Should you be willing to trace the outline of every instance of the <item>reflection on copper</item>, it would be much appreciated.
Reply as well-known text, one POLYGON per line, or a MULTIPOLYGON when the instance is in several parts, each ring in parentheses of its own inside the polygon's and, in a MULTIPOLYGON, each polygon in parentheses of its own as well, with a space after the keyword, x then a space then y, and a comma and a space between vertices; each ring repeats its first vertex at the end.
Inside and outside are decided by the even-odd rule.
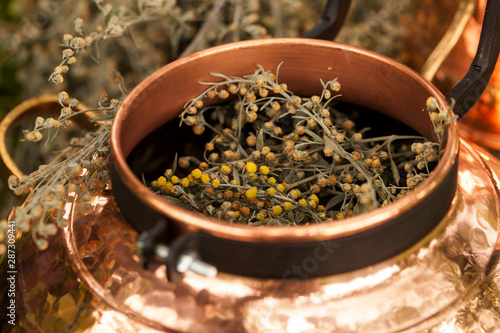
POLYGON ((96 332, 101 333, 131 332, 139 332, 137 331, 152 333, 160 332, 160 331, 149 329, 146 327, 137 323, 131 322, 128 319, 125 314, 112 310, 99 310, 94 312, 94 316, 96 321, 92 328, 90 332, 92 333, 96 332))
MULTIPOLYGON (((228 276, 224 277, 224 275, 220 274, 219 278, 214 278, 208 279, 197 274, 188 272, 183 280, 195 290, 201 291, 202 290, 206 290, 215 295, 239 298, 249 297, 258 295, 254 287, 245 283, 244 279, 235 279, 234 277, 228 276)), ((250 278, 249 280, 246 282, 250 282, 250 278)))
MULTIPOLYGON (((457 194, 448 213, 439 226, 421 242, 408 251, 387 261, 352 272, 315 279, 298 281, 260 280, 220 273, 215 279, 188 273, 180 283, 174 284, 166 281, 164 268, 158 268, 153 272, 145 270, 137 263, 133 248, 118 243, 109 254, 117 263, 108 269, 112 282, 102 277, 102 270, 86 265, 77 251, 73 253, 77 236, 73 230, 83 223, 91 226, 93 235, 112 225, 117 238, 125 239, 130 229, 111 198, 105 207, 97 207, 95 215, 82 216, 75 203, 69 227, 65 230, 66 244, 71 255, 69 259, 77 270, 79 278, 110 308, 103 312, 97 325, 118 328, 124 332, 131 332, 141 325, 158 328, 194 332, 281 332, 341 331, 345 332, 402 331, 408 329, 413 332, 431 330, 435 332, 466 332, 457 319, 460 312, 467 308, 471 301, 483 297, 478 288, 485 282, 483 273, 491 262, 498 234, 500 207, 497 184, 492 179, 492 173, 500 174, 500 162, 490 158, 487 164, 481 157, 489 155, 465 140, 461 140, 457 194), (468 179, 474 179, 473 191, 468 179)), ((490 314, 490 320, 495 323, 494 315, 490 314)))
POLYGON ((469 170, 465 170, 462 172, 460 172, 461 183, 462 187, 467 194, 472 194, 477 183, 473 178, 472 174, 469 170))
POLYGON ((124 304, 132 310, 143 315, 146 318, 154 320, 161 318, 162 324, 172 327, 176 327, 180 329, 186 329, 188 325, 182 323, 189 320, 185 318, 179 318, 178 312, 170 304, 175 301, 173 293, 163 292, 158 292, 154 294, 154 300, 138 293, 131 295, 124 300, 124 304))
POLYGON ((135 322, 160 330, 165 330, 165 327, 155 322, 151 322, 142 316, 131 310, 124 304, 116 300, 108 289, 103 287, 93 276, 89 269, 81 258, 78 247, 76 243, 73 225, 75 214, 78 214, 75 204, 76 202, 76 195, 69 213, 69 224, 64 229, 64 237, 67 251, 70 258, 70 263, 75 271, 78 272, 79 279, 82 279, 94 295, 99 299, 103 301, 109 306, 119 312, 116 314, 122 318, 124 314, 135 322))
POLYGON ((104 206, 110 200, 106 197, 102 196, 96 196, 92 202, 91 201, 91 206, 95 208, 95 207, 100 206, 104 206))
POLYGON ((476 104, 471 109, 462 121, 461 127, 461 131, 465 136, 478 143, 496 150, 500 150, 500 62, 498 62, 487 87, 476 104))
POLYGON ((331 298, 338 298, 364 288, 370 288, 379 284, 387 280, 400 271, 400 267, 396 265, 392 265, 376 271, 371 274, 369 273, 366 275, 356 277, 348 280, 344 282, 339 282, 332 284, 326 285, 322 288, 322 292, 326 297, 331 298))
MULTIPOLYGON (((460 122, 461 135, 468 138, 472 141, 496 150, 500 150, 500 62, 497 61, 495 69, 485 90, 482 94, 478 102, 471 108, 467 114, 460 122)), ((463 76, 471 62, 476 52, 482 25, 486 1, 482 0, 477 0, 477 6, 476 13, 473 18, 469 21, 462 35, 458 48, 453 53, 448 65, 444 66, 441 74, 453 78, 459 77, 463 76)))
POLYGON ((450 319, 443 322, 436 327, 435 330, 436 333, 459 333, 463 332, 463 331, 457 328, 456 325, 457 324, 455 319, 450 319))

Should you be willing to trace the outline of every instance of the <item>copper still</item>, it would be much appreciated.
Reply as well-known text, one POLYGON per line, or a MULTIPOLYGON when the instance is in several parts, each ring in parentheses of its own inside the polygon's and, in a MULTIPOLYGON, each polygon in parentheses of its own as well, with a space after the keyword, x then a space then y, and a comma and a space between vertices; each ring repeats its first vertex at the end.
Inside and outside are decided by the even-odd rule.
MULTIPOLYGON (((440 104, 447 105, 451 99, 456 101, 455 112, 462 117, 470 107, 469 102, 491 74, 499 52, 500 2, 489 0, 480 47, 469 74, 446 96, 419 74, 392 59, 361 49, 318 39, 292 38, 241 42, 208 49, 178 60, 157 71, 134 89, 123 103, 113 124, 111 142, 113 165, 113 195, 96 197, 94 213, 83 215, 76 204, 66 207, 71 222, 55 239, 51 248, 44 253, 37 252, 32 242, 25 239, 18 268, 20 283, 22 311, 26 314, 26 325, 41 332, 51 325, 68 328, 72 322, 84 332, 158 332, 444 332, 491 331, 500 326, 500 279, 498 275, 500 203, 500 162, 477 145, 460 136, 457 121, 449 126, 444 156, 429 178, 409 195, 386 207, 340 222, 290 228, 274 227, 258 228, 232 224, 202 216, 167 202, 148 190, 129 165, 127 157, 136 145, 158 126, 176 118, 185 102, 204 90, 196 83, 208 80, 210 71, 240 76, 258 64, 266 68, 275 68, 283 61, 279 78, 300 95, 312 95, 319 89, 318 78, 341 80, 343 101, 368 107, 402 122, 433 140, 433 127, 422 109, 428 96, 435 96, 440 104), (142 244, 142 255, 161 259, 145 270, 137 253, 137 232, 141 232, 149 244, 142 244), (36 321, 36 310, 43 302, 38 295, 46 296, 45 311, 55 311, 49 322, 36 321), (35 262, 42 261, 55 270, 32 269, 35 262), (69 259, 63 265, 56 259, 65 253, 69 259), (46 287, 37 286, 36 279, 46 281, 46 287), (66 276, 56 280, 54 273, 66 276), (168 237, 157 240, 165 232, 168 237)), ((336 32, 346 9, 336 1, 329 1, 324 16, 312 33, 318 37, 331 39, 336 32)))

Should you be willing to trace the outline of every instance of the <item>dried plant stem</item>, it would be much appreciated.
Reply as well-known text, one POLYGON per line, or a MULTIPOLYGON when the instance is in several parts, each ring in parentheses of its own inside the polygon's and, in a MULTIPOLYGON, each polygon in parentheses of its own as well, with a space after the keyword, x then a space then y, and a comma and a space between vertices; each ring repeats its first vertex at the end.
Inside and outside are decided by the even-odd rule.
POLYGON ((220 13, 222 9, 226 4, 227 0, 217 0, 213 6, 206 19, 195 36, 190 43, 184 50, 179 57, 181 58, 197 51, 204 47, 204 44, 206 40, 206 35, 212 28, 216 21, 220 19, 220 13))
MULTIPOLYGON (((211 73, 221 82, 205 82, 207 89, 197 97, 187 103, 179 123, 191 126, 196 134, 202 134, 207 128, 216 135, 205 145, 204 162, 198 162, 195 169, 189 167, 189 161, 198 161, 195 156, 182 156, 164 174, 151 183, 152 188, 169 200, 179 200, 195 210, 214 217, 240 223, 263 225, 300 225, 341 219, 363 213, 385 205, 408 193, 427 177, 439 155, 440 143, 429 142, 422 137, 413 135, 393 135, 378 137, 364 137, 369 129, 357 130, 353 121, 332 106, 332 102, 338 95, 331 94, 340 90, 340 85, 336 79, 324 83, 321 94, 308 97, 299 97, 287 89, 287 84, 278 82, 278 70, 275 75, 259 66, 255 73, 241 77, 229 77, 223 74, 211 73), (204 100, 215 98, 226 99, 232 94, 234 98, 231 103, 213 106, 204 106, 204 100), (399 186, 400 179, 406 173, 406 186, 399 186)), ((435 100, 430 98, 427 107, 440 142, 449 117, 448 110, 440 109, 435 100)))

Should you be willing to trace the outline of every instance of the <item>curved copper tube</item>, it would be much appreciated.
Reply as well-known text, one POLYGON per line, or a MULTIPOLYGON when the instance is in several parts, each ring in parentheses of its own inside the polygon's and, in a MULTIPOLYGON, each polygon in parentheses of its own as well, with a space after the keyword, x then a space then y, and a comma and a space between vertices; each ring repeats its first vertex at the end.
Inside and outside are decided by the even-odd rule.
POLYGON ((433 79, 443 62, 448 56, 461 37, 469 21, 473 14, 476 7, 476 0, 460 0, 458 9, 445 35, 444 35, 439 43, 427 59, 420 72, 423 77, 430 81, 433 79))
MULTIPOLYGON (((59 115, 61 107, 57 95, 41 95, 29 99, 23 102, 10 111, 0 122, 0 179, 7 185, 7 180, 10 175, 14 175, 20 177, 24 175, 10 154, 6 144, 6 139, 9 130, 22 121, 28 119, 46 115, 59 115)), ((88 120, 96 117, 95 112, 89 112, 82 115, 76 116, 75 121, 82 127, 90 130, 95 125, 88 120)), ((80 103, 77 108, 80 111, 88 109, 86 106, 80 103)))

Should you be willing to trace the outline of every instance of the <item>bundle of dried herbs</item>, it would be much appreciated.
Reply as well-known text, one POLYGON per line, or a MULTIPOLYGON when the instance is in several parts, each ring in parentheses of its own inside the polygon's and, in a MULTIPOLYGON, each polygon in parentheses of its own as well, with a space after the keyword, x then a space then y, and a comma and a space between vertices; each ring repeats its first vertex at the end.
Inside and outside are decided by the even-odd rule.
MULTIPOLYGON (((136 85, 157 69, 176 59, 208 47, 241 40, 275 37, 299 37, 315 24, 323 7, 323 1, 283 0, 210 0, 196 1, 116 0, 80 0, 76 6, 67 6, 59 0, 42 1, 9 1, 8 10, 18 13, 17 23, 0 24, 0 34, 6 42, 0 45, 0 70, 5 67, 16 68, 16 78, 21 83, 25 96, 57 92, 61 108, 59 117, 37 117, 32 128, 22 131, 23 140, 30 142, 44 141, 45 151, 56 151, 56 155, 44 154, 44 162, 23 177, 11 176, 7 185, 14 194, 27 195, 25 202, 15 210, 16 229, 31 234, 40 250, 49 247, 49 237, 68 224, 65 204, 72 203, 76 199, 87 213, 91 212, 95 204, 95 197, 111 187, 109 142, 111 123, 122 101, 128 94, 128 89, 136 85), (72 127, 73 117, 84 112, 96 112, 100 118, 94 118, 95 129, 67 139, 59 135, 62 128, 72 127), (90 105, 92 109, 77 111, 80 104, 90 105), (64 147, 56 148, 55 142, 64 147)), ((7 250, 7 238, 1 236, 7 232, 8 224, 6 220, 0 220, 0 255, 7 250)), ((1 201, 4 190, 0 185, 0 210, 5 207, 8 214, 13 202, 1 201)), ((40 155, 37 146, 33 145, 24 158, 40 155)), ((8 79, 10 88, 14 86, 8 79)))
POLYGON ((405 195, 427 178, 440 157, 444 131, 448 123, 450 110, 439 107, 435 98, 430 97, 427 102, 427 109, 440 142, 432 142, 419 135, 389 135, 368 137, 369 128, 358 128, 353 120, 332 106, 342 85, 336 79, 322 83, 322 94, 308 97, 297 96, 287 88, 287 84, 278 82, 279 67, 275 74, 260 67, 252 74, 241 77, 228 77, 222 74, 211 74, 223 81, 207 83, 208 89, 187 104, 180 116, 180 125, 191 126, 195 134, 202 135, 208 130, 214 134, 206 144, 203 156, 190 156, 188 152, 178 152, 171 167, 150 184, 152 189, 170 201, 212 217, 245 224, 294 226, 343 219, 384 206, 405 195), (206 101, 215 98, 229 101, 212 105, 206 101))

